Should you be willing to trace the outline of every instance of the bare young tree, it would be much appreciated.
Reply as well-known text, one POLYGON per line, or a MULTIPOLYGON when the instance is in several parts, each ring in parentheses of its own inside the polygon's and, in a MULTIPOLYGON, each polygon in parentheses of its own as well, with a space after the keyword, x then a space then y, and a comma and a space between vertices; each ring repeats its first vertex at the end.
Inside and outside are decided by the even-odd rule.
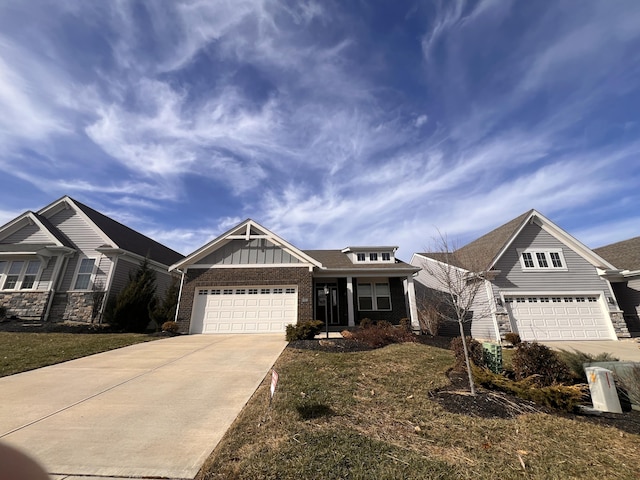
MULTIPOLYGON (((435 239, 432 252, 426 254, 426 258, 422 263, 422 271, 418 280, 430 291, 437 294, 424 295, 419 298, 419 310, 431 316, 437 315, 442 323, 457 322, 463 346, 471 394, 475 396, 475 389, 465 333, 465 325, 474 320, 485 318, 491 314, 491 309, 486 293, 486 279, 487 273, 480 257, 467 255, 464 249, 458 249, 447 239, 446 235, 441 234, 435 239)), ((433 323, 433 318, 426 317, 426 321, 433 323)))

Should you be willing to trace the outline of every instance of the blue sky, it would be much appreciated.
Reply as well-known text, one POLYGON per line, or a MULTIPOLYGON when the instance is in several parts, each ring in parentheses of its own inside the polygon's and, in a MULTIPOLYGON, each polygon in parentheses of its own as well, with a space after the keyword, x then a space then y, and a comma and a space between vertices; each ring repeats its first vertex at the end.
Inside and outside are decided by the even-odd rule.
POLYGON ((27 210, 37 210, 65 193, 186 254, 249 216, 302 249, 339 248, 349 245, 400 245, 403 259, 429 246, 438 229, 459 243, 465 243, 533 207, 592 248, 640 234, 640 3, 636 0, 449 1, 323 0, 136 1, 6 0, 0 3, 0 156, 3 182, 0 224, 27 210))

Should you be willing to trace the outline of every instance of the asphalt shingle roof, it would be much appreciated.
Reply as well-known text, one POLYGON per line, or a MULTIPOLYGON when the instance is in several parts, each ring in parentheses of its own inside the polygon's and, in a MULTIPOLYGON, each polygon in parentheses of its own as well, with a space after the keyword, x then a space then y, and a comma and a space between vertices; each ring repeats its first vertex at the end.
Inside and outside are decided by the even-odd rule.
POLYGON ((165 265, 172 265, 185 257, 183 255, 132 229, 89 207, 74 199, 73 201, 105 234, 115 242, 119 248, 150 259, 165 265))
POLYGON ((483 270, 489 267, 491 263, 512 236, 521 226, 531 214, 534 210, 530 210, 484 235, 451 253, 441 252, 430 252, 420 253, 420 255, 440 261, 444 261, 448 260, 450 264, 460 267, 475 270, 483 270), (470 268, 469 261, 471 265, 476 268, 470 268), (468 262, 464 260, 468 258, 468 262))
POLYGON ((633 271, 640 270, 640 236, 629 239, 592 250, 617 268, 633 271))

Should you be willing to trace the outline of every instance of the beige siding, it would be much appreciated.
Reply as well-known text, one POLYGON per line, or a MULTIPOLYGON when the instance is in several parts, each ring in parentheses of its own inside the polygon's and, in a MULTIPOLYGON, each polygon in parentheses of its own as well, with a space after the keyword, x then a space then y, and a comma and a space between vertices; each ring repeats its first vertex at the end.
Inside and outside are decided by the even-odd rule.
POLYGON ((285 264, 300 263, 300 261, 284 250, 265 239, 253 239, 248 242, 244 240, 233 240, 196 263, 206 265, 218 265, 261 264, 285 264))
POLYGON ((27 225, 16 232, 3 239, 2 243, 10 244, 29 243, 34 244, 32 243, 39 244, 52 243, 52 239, 50 238, 49 234, 41 230, 36 224, 32 225, 27 225))

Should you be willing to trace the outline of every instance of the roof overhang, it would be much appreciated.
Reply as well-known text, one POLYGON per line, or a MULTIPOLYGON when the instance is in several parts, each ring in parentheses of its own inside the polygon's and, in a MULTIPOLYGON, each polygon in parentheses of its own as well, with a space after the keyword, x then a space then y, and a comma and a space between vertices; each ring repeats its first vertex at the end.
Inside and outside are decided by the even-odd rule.
POLYGON ((275 234, 251 219, 247 219, 216 238, 207 244, 198 249, 186 257, 181 261, 174 264, 169 267, 169 271, 176 270, 182 271, 225 245, 232 240, 244 240, 248 241, 252 239, 262 238, 267 240, 278 246, 301 262, 298 266, 313 268, 311 267, 323 268, 322 264, 316 260, 275 234))
POLYGON ((397 246, 349 246, 341 250, 342 253, 357 252, 382 251, 391 251, 395 253, 399 247, 397 246))

